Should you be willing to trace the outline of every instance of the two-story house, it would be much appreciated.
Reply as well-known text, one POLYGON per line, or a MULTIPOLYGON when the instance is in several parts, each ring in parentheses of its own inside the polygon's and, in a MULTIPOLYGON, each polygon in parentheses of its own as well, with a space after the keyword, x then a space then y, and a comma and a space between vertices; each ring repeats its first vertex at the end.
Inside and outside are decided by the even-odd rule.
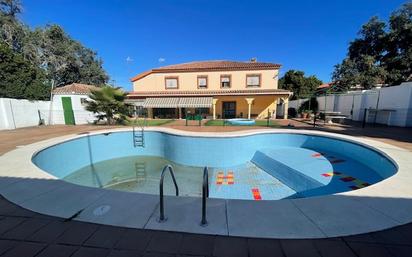
POLYGON ((215 119, 224 118, 251 118, 262 119, 268 116, 276 117, 276 109, 280 105, 283 111, 281 118, 287 118, 287 108, 290 91, 278 89, 278 75, 281 65, 272 63, 257 62, 253 60, 249 62, 227 61, 208 61, 194 62, 165 66, 144 72, 131 79, 133 83, 133 91, 128 94, 129 100, 139 107, 146 109, 149 118, 183 118, 188 112, 195 113, 200 113, 204 116, 215 119))

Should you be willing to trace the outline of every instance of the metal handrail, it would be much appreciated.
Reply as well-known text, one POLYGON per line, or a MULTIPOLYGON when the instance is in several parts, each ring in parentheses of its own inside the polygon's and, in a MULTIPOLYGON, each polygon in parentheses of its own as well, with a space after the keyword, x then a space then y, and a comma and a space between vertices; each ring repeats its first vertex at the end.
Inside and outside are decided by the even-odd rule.
POLYGON ((176 196, 179 196, 179 191, 174 174, 173 167, 170 165, 166 165, 163 169, 161 175, 159 187, 160 193, 159 191, 160 201, 160 216, 158 220, 158 222, 165 222, 167 219, 164 214, 164 202, 163 183, 166 170, 169 170, 170 173, 175 187, 176 192, 176 196))
POLYGON ((206 200, 209 196, 209 192, 208 173, 208 167, 206 167, 204 168, 203 177, 202 196, 202 213, 201 226, 207 226, 206 213, 206 200))

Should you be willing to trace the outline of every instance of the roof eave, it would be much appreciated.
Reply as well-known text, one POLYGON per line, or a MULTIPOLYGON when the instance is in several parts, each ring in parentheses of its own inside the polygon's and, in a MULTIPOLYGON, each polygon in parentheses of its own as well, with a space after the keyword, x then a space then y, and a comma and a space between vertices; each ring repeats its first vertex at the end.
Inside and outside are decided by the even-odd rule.
POLYGON ((245 71, 249 70, 253 71, 260 70, 278 70, 283 66, 281 65, 275 65, 277 66, 269 67, 257 67, 235 68, 204 68, 182 69, 153 69, 149 71, 143 72, 130 79, 132 83, 133 82, 137 81, 145 77, 154 73, 172 73, 193 72, 208 72, 229 71, 245 71))

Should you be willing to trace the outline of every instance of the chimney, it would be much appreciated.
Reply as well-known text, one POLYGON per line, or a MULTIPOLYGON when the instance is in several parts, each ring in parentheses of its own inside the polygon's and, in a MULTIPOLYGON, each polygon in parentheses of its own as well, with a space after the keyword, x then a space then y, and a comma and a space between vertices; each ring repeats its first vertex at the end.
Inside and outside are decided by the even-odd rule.
POLYGON ((256 63, 257 61, 257 59, 258 58, 254 57, 250 59, 251 64, 252 63, 256 63))

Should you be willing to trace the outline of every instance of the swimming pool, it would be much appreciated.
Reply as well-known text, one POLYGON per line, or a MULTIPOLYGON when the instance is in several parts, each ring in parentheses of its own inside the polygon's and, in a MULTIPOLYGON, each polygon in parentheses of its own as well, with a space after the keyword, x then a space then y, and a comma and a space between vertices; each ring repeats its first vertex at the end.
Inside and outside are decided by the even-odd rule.
POLYGON ((233 119, 229 119, 227 120, 230 124, 235 125, 244 125, 249 126, 254 125, 256 124, 255 120, 251 119, 235 118, 233 119))
MULTIPOLYGON (((368 147, 344 140, 321 136, 290 133, 265 133, 253 135, 225 137, 208 137, 184 136, 156 131, 145 131, 145 147, 133 147, 133 133, 125 131, 93 135, 88 135, 51 146, 35 154, 32 159, 33 163, 43 170, 59 178, 75 184, 92 187, 107 188, 125 191, 152 194, 158 194, 158 186, 161 169, 168 163, 174 167, 179 188, 182 196, 200 196, 202 181, 202 170, 206 165, 209 169, 210 197, 228 199, 269 200, 276 200, 288 198, 303 198, 313 196, 331 194, 360 189, 383 180, 395 174, 397 169, 393 162, 382 154, 368 147)), ((173 194, 171 178, 165 180, 165 194, 173 194)))

